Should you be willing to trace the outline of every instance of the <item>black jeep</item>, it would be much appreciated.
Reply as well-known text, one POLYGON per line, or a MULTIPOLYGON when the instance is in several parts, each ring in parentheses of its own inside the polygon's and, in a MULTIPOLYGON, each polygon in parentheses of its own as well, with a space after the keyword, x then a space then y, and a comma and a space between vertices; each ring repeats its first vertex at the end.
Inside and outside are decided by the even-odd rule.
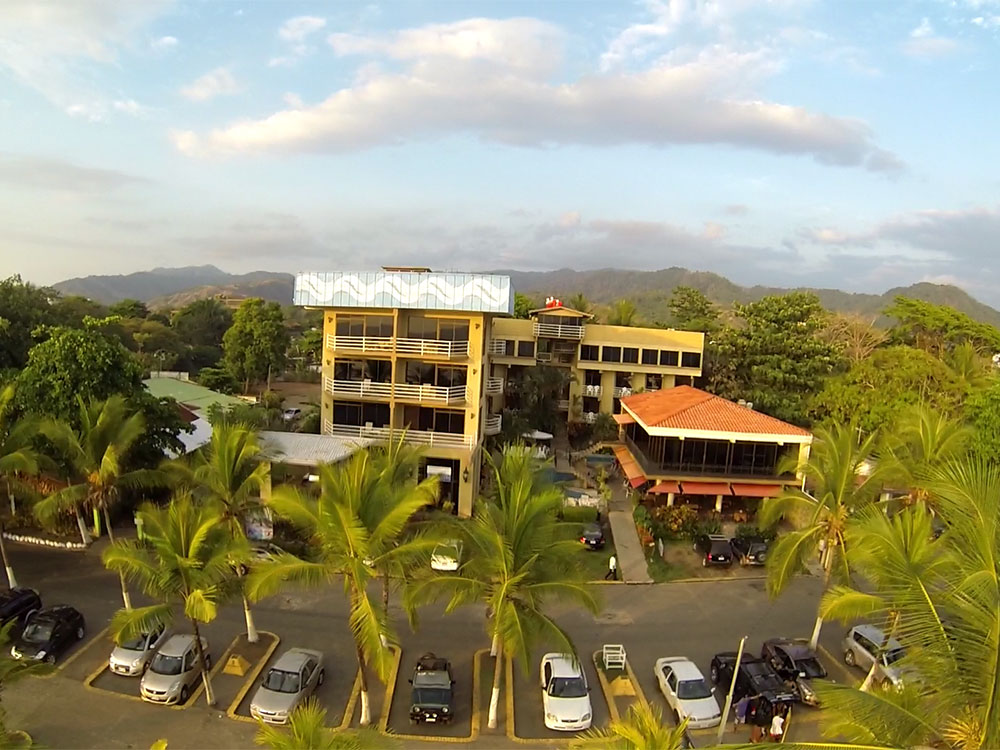
POLYGON ((433 653, 426 653, 418 661, 410 682, 412 686, 410 720, 412 724, 423 723, 449 723, 453 718, 453 686, 455 682, 452 678, 450 662, 446 659, 438 657, 433 653))

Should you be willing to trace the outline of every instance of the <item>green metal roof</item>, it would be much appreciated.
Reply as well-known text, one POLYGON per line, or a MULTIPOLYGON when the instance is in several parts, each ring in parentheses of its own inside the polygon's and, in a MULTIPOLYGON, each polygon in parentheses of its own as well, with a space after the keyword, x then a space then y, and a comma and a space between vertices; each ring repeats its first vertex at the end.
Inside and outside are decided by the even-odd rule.
POLYGON ((179 380, 174 378, 162 377, 147 379, 143 381, 150 393, 157 398, 164 397, 171 397, 180 403, 197 412, 204 412, 213 404, 218 403, 227 408, 231 406, 248 403, 237 397, 217 392, 193 382, 179 380))

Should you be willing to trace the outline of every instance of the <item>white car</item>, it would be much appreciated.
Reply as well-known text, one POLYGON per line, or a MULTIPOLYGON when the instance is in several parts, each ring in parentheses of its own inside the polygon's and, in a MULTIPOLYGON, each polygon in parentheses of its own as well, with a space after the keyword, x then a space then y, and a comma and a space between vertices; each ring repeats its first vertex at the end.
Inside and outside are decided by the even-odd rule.
POLYGON ((714 688, 710 688, 698 667, 686 657, 664 657, 656 660, 654 672, 660 689, 679 723, 687 719, 689 728, 696 729, 717 726, 721 720, 721 711, 714 693, 714 688))
POLYGON ((548 653, 542 657, 540 668, 544 722, 547 728, 560 731, 578 731, 590 728, 592 721, 592 708, 587 680, 582 666, 575 655, 563 653, 548 653))
POLYGON ((126 676, 140 676, 144 674, 155 654, 164 643, 169 635, 163 625, 149 633, 144 633, 115 647, 109 658, 109 669, 116 674, 126 676))
POLYGON ((458 540, 449 540, 436 546, 433 551, 431 557, 431 568, 436 571, 449 572, 457 571, 460 564, 462 549, 462 543, 458 540))

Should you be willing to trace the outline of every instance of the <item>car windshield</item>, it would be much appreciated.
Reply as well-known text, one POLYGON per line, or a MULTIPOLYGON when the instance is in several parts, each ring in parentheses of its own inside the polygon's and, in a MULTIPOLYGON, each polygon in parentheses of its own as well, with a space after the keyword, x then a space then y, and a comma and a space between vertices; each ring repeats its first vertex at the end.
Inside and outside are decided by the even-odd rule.
POLYGON ((273 669, 269 671, 263 685, 266 689, 283 693, 297 693, 300 688, 300 677, 299 673, 273 669))
POLYGON ((901 649, 891 649, 893 650, 886 651, 883 656, 885 664, 892 664, 900 660, 904 655, 904 651, 901 649))
POLYGON ((586 696, 588 692, 584 681, 582 677, 556 677, 551 680, 548 691, 548 694, 553 697, 568 698, 578 698, 586 696))
POLYGON ((146 634, 140 634, 140 635, 121 644, 121 647, 128 650, 144 650, 147 636, 146 634))
POLYGON ((447 705, 450 703, 451 691, 444 688, 415 688, 413 691, 413 703, 417 705, 447 705))
POLYGON ((683 699, 701 699, 711 697, 711 691, 703 679, 679 681, 677 693, 678 698, 683 699))
POLYGON ((154 658, 150 666, 150 670, 156 674, 169 675, 177 675, 182 673, 183 657, 179 656, 168 656, 159 652, 154 658))
POLYGON ((42 643, 48 641, 52 636, 54 626, 53 623, 45 621, 37 622, 38 621, 29 623, 23 632, 22 637, 23 640, 30 643, 42 643))
POLYGON ((815 657, 808 657, 806 658, 801 658, 796 661, 796 666, 799 671, 805 673, 806 677, 815 678, 827 676, 825 670, 815 657))

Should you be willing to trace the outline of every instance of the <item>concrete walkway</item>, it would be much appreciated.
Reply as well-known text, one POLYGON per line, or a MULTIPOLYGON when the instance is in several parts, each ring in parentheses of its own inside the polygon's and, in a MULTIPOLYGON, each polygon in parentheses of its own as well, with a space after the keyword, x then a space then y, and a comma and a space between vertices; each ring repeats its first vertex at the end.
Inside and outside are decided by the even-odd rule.
POLYGON ((644 554, 632 516, 632 508, 619 479, 613 476, 609 481, 612 491, 612 498, 609 504, 608 516, 617 553, 619 573, 626 583, 637 584, 654 583, 649 575, 644 554))

